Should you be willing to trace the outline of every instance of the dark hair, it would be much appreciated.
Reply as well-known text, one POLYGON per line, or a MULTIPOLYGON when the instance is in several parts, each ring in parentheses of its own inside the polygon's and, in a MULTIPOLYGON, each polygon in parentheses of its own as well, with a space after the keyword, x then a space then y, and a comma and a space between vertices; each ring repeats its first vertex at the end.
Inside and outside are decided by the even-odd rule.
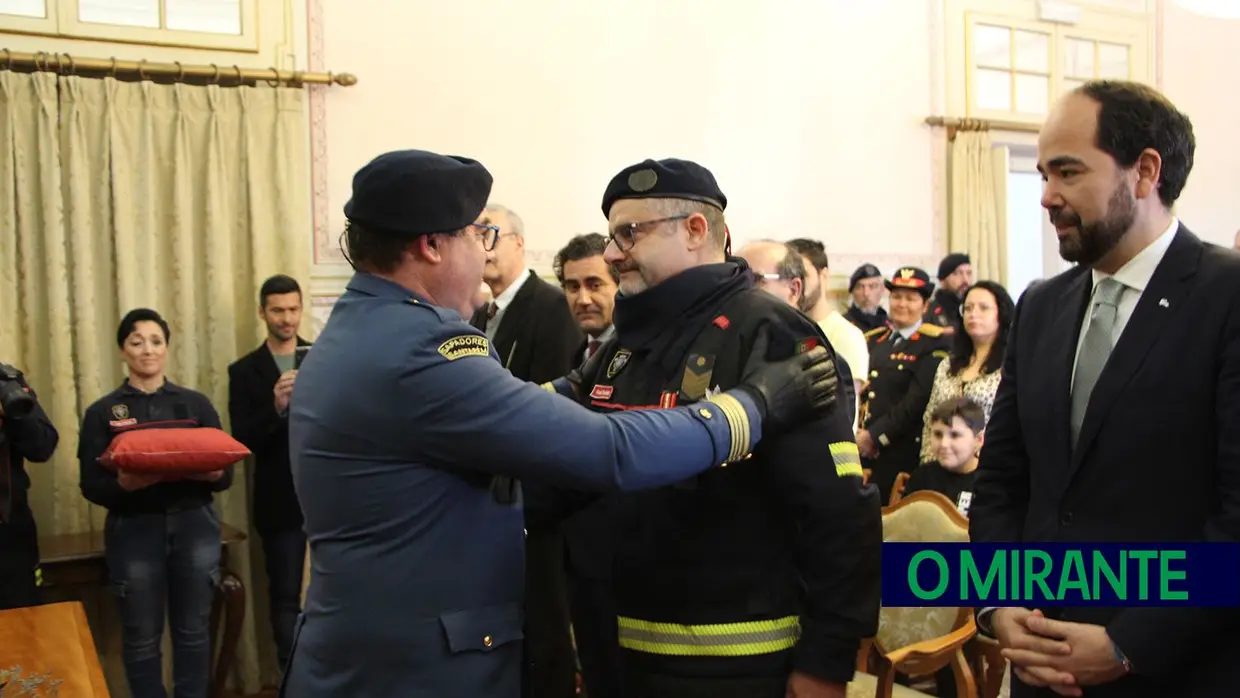
POLYGON ((275 275, 265 280, 260 289, 259 295, 260 299, 260 307, 265 308, 267 298, 272 295, 280 295, 297 292, 301 297, 301 287, 295 279, 286 275, 275 275))
POLYGON ((811 263, 818 272, 829 267, 828 258, 823 243, 819 241, 805 238, 798 238, 789 241, 787 244, 799 254, 810 260, 811 263))
POLYGON ((382 273, 391 273, 398 268, 405 250, 420 235, 392 232, 380 232, 372 231, 352 221, 346 221, 344 233, 347 261, 356 268, 360 267, 382 273))
POLYGON ((789 243, 783 243, 786 252, 784 258, 776 265, 776 271, 781 279, 789 280, 798 279, 804 284, 807 275, 807 271, 802 256, 789 243))
POLYGON ((120 321, 117 332, 117 348, 123 348, 126 338, 135 331, 136 325, 140 322, 148 321, 156 323, 161 328, 166 343, 170 342, 170 332, 169 325, 157 311, 147 308, 139 308, 129 311, 120 321))
MULTIPOLYGON (((1005 288, 1000 283, 984 280, 975 283, 969 288, 961 302, 962 306, 970 293, 977 289, 988 291, 995 297, 999 325, 997 334, 983 368, 985 374, 1001 370, 1004 359, 1008 337, 1014 314, 1014 303, 1005 288)), ((956 375, 968 366, 974 352, 974 342, 967 332, 961 326, 955 334, 953 346, 949 361, 949 374, 956 375)))
MULTIPOLYGON (((588 233, 575 236, 557 253, 553 261, 553 272, 560 283, 564 282, 563 269, 564 263, 577 261, 603 255, 608 244, 608 239, 599 233, 588 233)), ((612 266, 608 265, 609 272, 614 281, 619 282, 619 274, 612 266)))
POLYGON ((960 417, 975 435, 981 432, 986 426, 986 417, 984 409, 977 403, 968 397, 960 397, 942 401, 934 409, 931 414, 931 424, 936 422, 951 425, 955 417, 960 417))
POLYGON ((1162 162, 1158 193, 1163 204, 1170 209, 1181 193, 1193 166, 1195 142, 1191 121, 1164 96, 1152 87, 1137 82, 1108 80, 1086 82, 1076 90, 1100 104, 1097 122, 1096 146, 1111 156, 1121 168, 1131 168, 1145 149, 1153 149, 1161 155, 1162 162))

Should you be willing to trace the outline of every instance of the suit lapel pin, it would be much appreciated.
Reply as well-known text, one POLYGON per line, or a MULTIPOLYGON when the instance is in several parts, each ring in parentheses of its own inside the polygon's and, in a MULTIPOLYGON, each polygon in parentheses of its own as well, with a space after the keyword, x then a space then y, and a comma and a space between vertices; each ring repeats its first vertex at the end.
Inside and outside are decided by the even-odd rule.
POLYGON ((1162 297, 1159 301, 1159 306, 1165 308, 1169 308, 1169 303, 1168 299, 1162 297))

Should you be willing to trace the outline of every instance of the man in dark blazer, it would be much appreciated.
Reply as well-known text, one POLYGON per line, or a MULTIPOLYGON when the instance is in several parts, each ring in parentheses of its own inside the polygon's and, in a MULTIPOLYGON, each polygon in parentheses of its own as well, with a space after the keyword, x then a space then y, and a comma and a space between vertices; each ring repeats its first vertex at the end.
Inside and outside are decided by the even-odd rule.
MULTIPOLYGON (((565 567, 572 628, 586 698, 620 698, 623 672, 617 616, 611 582, 614 551, 614 498, 603 497, 564 521, 561 527, 565 548, 565 567)), ((571 312, 587 339, 577 349, 577 355, 584 363, 615 336, 613 314, 620 274, 603 258, 609 239, 597 232, 574 236, 557 254, 552 265, 571 312)))
POLYGON ((260 347, 229 365, 229 414, 233 436, 253 452, 252 519, 263 546, 269 590, 270 617, 280 671, 284 672, 292 647, 294 630, 299 612, 306 546, 302 514, 294 488, 290 470, 287 412, 298 366, 299 347, 309 347, 309 343, 297 335, 302 313, 302 294, 297 280, 278 274, 266 280, 260 290, 259 315, 267 327, 267 338, 260 347))
MULTIPOLYGON (((493 250, 489 252, 482 279, 491 290, 492 300, 474 313, 470 324, 486 333, 503 364, 515 377, 541 384, 562 377, 582 362, 579 350, 585 338, 570 311, 563 292, 526 267, 523 222, 515 212, 495 203, 483 210, 481 224, 498 226, 500 238, 493 250)), ((573 698, 575 691, 576 662, 573 652, 564 568, 564 542, 559 527, 535 527, 526 531, 526 604, 524 697, 529 698, 573 698)))
MULTIPOLYGON (((1017 308, 1001 383, 987 430, 971 517, 972 540, 1041 542, 1240 541, 1240 254, 1201 241, 1170 212, 1191 171, 1195 145, 1190 120, 1151 87, 1128 82, 1092 82, 1068 94, 1055 107, 1039 134, 1039 168, 1046 180, 1042 202, 1056 228, 1061 257, 1079 266, 1025 291, 1017 308)), ((1064 695, 1188 698, 1234 694, 1240 679, 1240 608, 1087 608, 981 609, 978 627, 998 638, 1013 666, 1013 697, 1064 695)))

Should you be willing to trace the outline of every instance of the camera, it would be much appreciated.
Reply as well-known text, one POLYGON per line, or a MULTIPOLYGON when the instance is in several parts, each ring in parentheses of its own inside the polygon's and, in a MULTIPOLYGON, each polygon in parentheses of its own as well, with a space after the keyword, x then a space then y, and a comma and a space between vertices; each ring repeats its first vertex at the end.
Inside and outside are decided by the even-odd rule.
POLYGON ((20 379, 22 375, 21 371, 8 364, 0 363, 0 406, 3 410, 4 416, 13 419, 22 419, 31 413, 35 406, 35 399, 23 385, 20 379))
POLYGON ((294 370, 299 370, 311 347, 308 345, 300 345, 295 348, 294 370))

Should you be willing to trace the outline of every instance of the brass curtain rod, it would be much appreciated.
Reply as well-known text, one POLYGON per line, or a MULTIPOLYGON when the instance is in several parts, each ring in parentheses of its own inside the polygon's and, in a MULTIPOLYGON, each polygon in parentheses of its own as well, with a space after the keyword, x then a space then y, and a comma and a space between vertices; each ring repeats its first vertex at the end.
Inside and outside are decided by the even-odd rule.
POLYGON ((988 130, 998 130, 1031 133, 1039 133, 1040 125, 1023 122, 936 116, 930 116, 925 119, 925 123, 932 126, 944 127, 948 129, 948 139, 952 140, 958 131, 988 130))
POLYGON ((242 68, 238 66, 200 65, 185 65, 178 62, 170 63, 91 58, 76 58, 68 54, 40 52, 33 54, 0 49, 0 70, 19 68, 70 75, 80 71, 105 74, 114 77, 138 77, 144 80, 153 76, 170 77, 179 82, 192 77, 213 84, 226 80, 230 83, 265 82, 296 86, 315 84, 350 86, 357 84, 357 77, 349 73, 321 73, 279 70, 274 68, 264 69, 242 68))

